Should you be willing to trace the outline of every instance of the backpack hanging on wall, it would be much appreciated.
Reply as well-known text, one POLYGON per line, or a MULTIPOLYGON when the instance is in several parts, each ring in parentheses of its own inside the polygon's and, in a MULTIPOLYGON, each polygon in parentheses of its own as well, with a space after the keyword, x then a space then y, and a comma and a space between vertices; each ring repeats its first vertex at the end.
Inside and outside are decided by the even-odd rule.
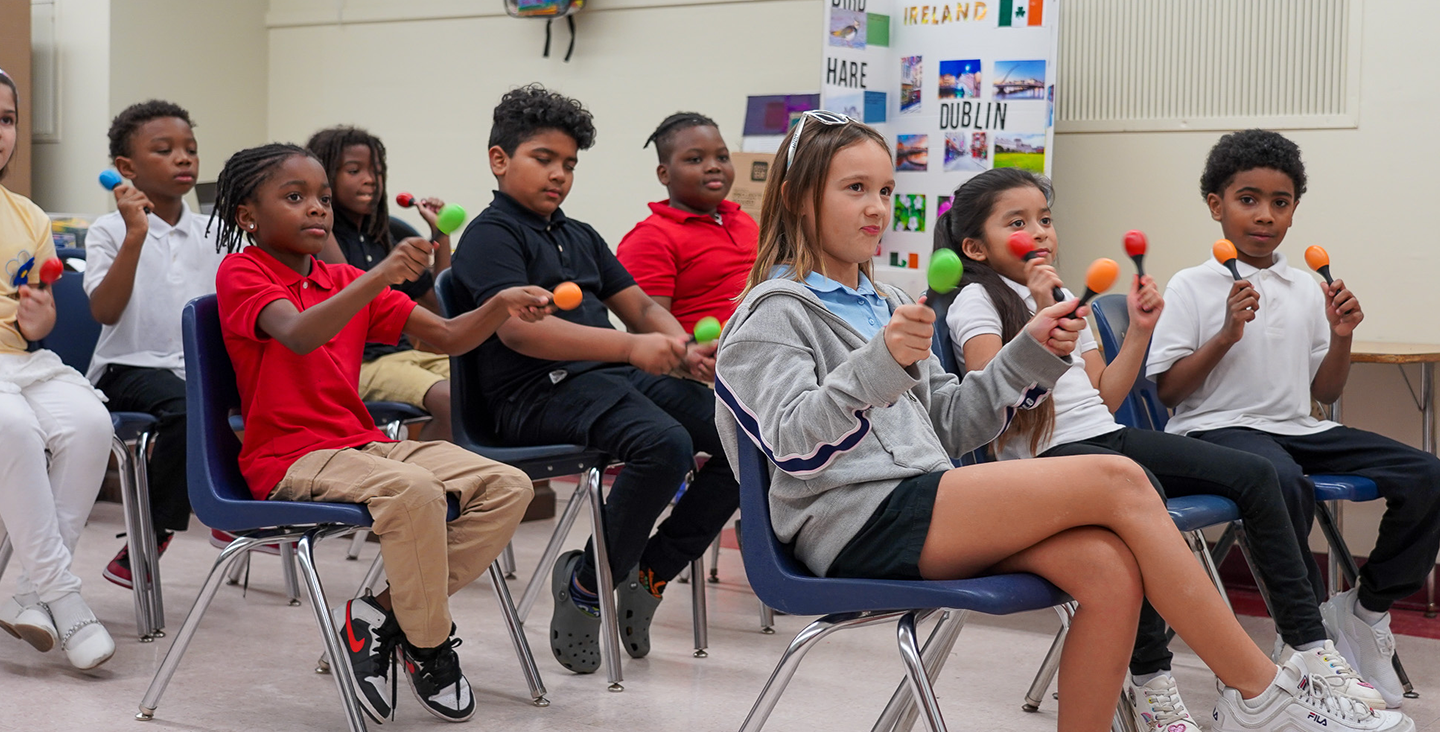
POLYGON ((505 0, 506 14, 516 18, 542 18, 547 20, 545 45, 543 55, 549 58, 551 39, 551 25, 556 18, 565 18, 569 27, 571 38, 564 61, 568 62, 573 54, 575 39, 575 27, 573 15, 583 7, 585 0, 505 0))

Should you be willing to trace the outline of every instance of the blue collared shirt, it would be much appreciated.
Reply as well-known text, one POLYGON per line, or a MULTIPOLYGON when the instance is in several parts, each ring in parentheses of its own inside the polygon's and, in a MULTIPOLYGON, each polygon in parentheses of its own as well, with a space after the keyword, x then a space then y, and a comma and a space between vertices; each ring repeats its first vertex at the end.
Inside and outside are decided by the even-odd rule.
MULTIPOLYGON (((813 270, 805 278, 803 282, 831 312, 843 319, 858 331, 867 340, 874 338, 888 322, 892 315, 889 303, 876 290, 864 273, 859 273, 858 287, 853 289, 813 270)), ((789 272, 789 266, 781 266, 772 271, 772 280, 789 272)))

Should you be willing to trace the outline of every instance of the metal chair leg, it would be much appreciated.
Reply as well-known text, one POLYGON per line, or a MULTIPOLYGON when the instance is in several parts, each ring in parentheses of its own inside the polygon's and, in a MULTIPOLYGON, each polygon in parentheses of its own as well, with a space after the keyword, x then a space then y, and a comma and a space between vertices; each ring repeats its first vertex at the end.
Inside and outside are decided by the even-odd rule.
POLYGON ((535 571, 526 586, 517 609, 522 624, 527 617, 542 588, 548 586, 552 567, 559 555, 562 546, 589 496, 587 488, 588 476, 582 476, 572 497, 562 513, 542 555, 535 571))
MULTIPOLYGON (((945 610, 921 651, 927 673, 932 677, 939 673, 948 658, 969 614, 967 610, 945 610)), ((913 726, 918 714, 913 695, 908 691, 908 682, 903 678, 871 732, 908 732, 913 726)))
POLYGON ((1185 533, 1186 538, 1193 552, 1201 564, 1229 610, 1233 613, 1233 609, 1216 566, 1202 532, 1197 530, 1185 533))
POLYGON ((348 549, 346 559, 352 561, 357 560, 370 532, 368 529, 360 529, 355 534, 348 549))
POLYGON ((228 585, 235 585, 239 583, 243 572, 248 565, 250 560, 249 552, 247 551, 243 561, 236 561, 227 572, 225 582, 228 585))
POLYGON ((150 606, 151 595, 145 590, 143 582, 137 581, 145 566, 139 503, 139 491, 135 474, 132 469, 132 453, 122 440, 115 436, 112 441, 111 452, 117 462, 126 532, 128 554, 131 560, 132 576, 132 594, 136 623, 137 635, 140 642, 147 643, 153 641, 153 612, 150 606))
POLYGON ((13 546, 7 534, 0 538, 0 578, 3 578, 4 573, 13 553, 13 546))
POLYGON ((333 674, 351 732, 365 732, 366 726, 360 707, 350 683, 353 673, 349 656, 341 642, 333 623, 313 557, 313 545, 322 538, 348 531, 350 527, 319 527, 307 531, 300 539, 295 549, 305 581, 305 586, 328 653, 333 662, 338 659, 338 673, 333 674))
POLYGON ((505 623, 532 697, 532 703, 538 707, 548 707, 550 703, 546 697, 547 691, 541 678, 507 585, 498 562, 492 564, 489 569, 490 576, 505 623))
POLYGON ((290 542, 281 542, 280 547, 282 572, 290 606, 297 606, 301 605, 299 583, 296 570, 296 551, 295 544, 290 542))
POLYGON ((773 635, 775 631, 773 627, 775 615, 773 609, 766 605, 763 601, 759 601, 760 626, 760 633, 768 635, 773 635))
POLYGON ((136 489, 137 509, 143 552, 143 567, 139 575, 135 575, 136 563, 132 560, 132 577, 137 589, 143 585, 150 614, 150 634, 154 637, 164 637, 163 628, 165 624, 159 565, 159 554, 150 503, 148 476, 148 457, 151 445, 156 436, 154 432, 148 430, 141 433, 130 456, 136 489))
POLYGON ((1037 713, 1046 692, 1056 676, 1065 641, 1076 606, 1074 602, 1055 607, 1060 617, 1061 625, 1032 683, 1025 696, 1025 703, 1021 706, 1024 712, 1037 713))
POLYGON ((835 631, 846 628, 855 628, 886 622, 905 613, 900 611, 874 614, 866 613, 841 613, 824 616, 812 622, 794 638, 780 659, 744 722, 740 732, 760 732, 804 657, 818 642, 835 631))
POLYGON ((136 718, 143 721, 152 719, 161 697, 165 691, 190 643, 198 626, 214 597, 227 571, 250 546, 259 544, 260 540, 241 538, 220 552, 201 590, 159 667, 139 706, 140 710, 136 718))
POLYGON ((621 693, 623 676, 621 668, 619 631, 616 613, 613 574, 609 563, 607 543, 604 525, 601 473, 598 468, 591 468, 584 485, 588 492, 593 531, 593 545, 597 574, 602 654, 609 684, 608 690, 621 693))
POLYGON ((356 595, 358 597, 369 594, 374 594, 374 588, 383 576, 384 570, 383 557, 379 554, 377 554, 361 583, 356 595))
POLYGON ((711 546, 710 553, 710 567, 708 581, 712 583, 718 583, 718 566, 720 555, 720 536, 717 536, 711 546))
POLYGON ((698 557, 691 563, 691 576, 697 580, 691 582, 692 606, 692 618, 694 645, 693 658, 708 658, 708 615, 707 600, 705 590, 705 583, 697 578, 704 577, 704 564, 703 557, 698 557))
POLYGON ((912 611, 902 616, 898 622, 897 637, 900 654, 907 669, 907 678, 921 715, 925 722, 928 732, 947 732, 929 675, 926 670, 924 661, 920 654, 915 632, 916 612, 912 611))
POLYGON ((512 580, 516 578, 515 574, 517 566, 512 542, 506 545, 499 558, 501 566, 505 579, 512 580))

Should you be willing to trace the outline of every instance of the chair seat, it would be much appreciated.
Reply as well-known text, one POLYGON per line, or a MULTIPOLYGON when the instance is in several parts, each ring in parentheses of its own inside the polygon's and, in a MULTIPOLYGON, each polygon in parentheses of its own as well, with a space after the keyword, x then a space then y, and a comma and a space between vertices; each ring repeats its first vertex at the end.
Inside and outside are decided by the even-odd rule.
POLYGON ((820 615, 843 612, 888 611, 928 608, 963 609, 998 615, 1049 608, 1070 601, 1068 596, 1046 580, 1031 574, 1011 574, 950 581, 916 581, 828 578, 824 579, 787 573, 784 592, 768 592, 769 587, 755 586, 756 594, 768 606, 792 615, 820 615))
MULTIPOLYGON (((235 532, 283 526, 297 526, 323 524, 339 524, 368 527, 374 522, 366 506, 362 504, 342 503, 251 500, 222 500, 223 514, 216 516, 196 514, 198 518, 209 528, 235 532)), ((452 521, 459 516, 458 498, 453 494, 447 494, 447 521, 452 521)))
POLYGON ((1179 531, 1186 532, 1197 530, 1216 525, 1237 521, 1241 518, 1237 505, 1232 501, 1224 497, 1212 495, 1195 495, 1172 498, 1167 502, 1167 510, 1179 531))
POLYGON ((482 457, 504 463, 523 471, 531 478, 536 480, 577 474, 608 463, 609 459, 604 453, 577 445, 499 446, 479 444, 458 434, 454 436, 454 443, 482 457))
POLYGON ((1311 475, 1310 477, 1315 486, 1316 501, 1327 501, 1344 500, 1356 502, 1363 502, 1379 499, 1378 487, 1371 479, 1356 475, 1311 475))
POLYGON ((112 424, 116 436, 123 441, 130 441, 138 439, 143 432, 153 427, 159 420, 150 414, 135 412, 111 412, 112 424))
POLYGON ((406 403, 387 401, 372 401, 365 404, 376 424, 382 424, 397 421, 406 422, 416 420, 430 419, 431 415, 424 410, 406 403))

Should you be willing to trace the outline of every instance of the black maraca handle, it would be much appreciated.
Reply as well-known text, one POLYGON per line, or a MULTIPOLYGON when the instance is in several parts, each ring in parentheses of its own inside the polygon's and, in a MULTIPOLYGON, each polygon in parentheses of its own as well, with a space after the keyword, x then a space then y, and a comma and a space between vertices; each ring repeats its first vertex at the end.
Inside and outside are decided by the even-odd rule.
POLYGON ((1317 269, 1317 272, 1322 275, 1328 286, 1335 284, 1329 269, 1329 265, 1324 265, 1317 269))
POLYGON ((1134 255, 1131 257, 1134 262, 1137 269, 1137 275, 1142 278, 1145 276, 1142 262, 1145 255, 1142 254, 1138 255, 1134 255))
POLYGON ((1066 298, 1063 289, 1057 285, 1056 287, 1052 288, 1052 297, 1055 303, 1063 302, 1066 298))
POLYGON ((1224 262, 1224 266, 1228 268, 1232 274, 1235 281, 1239 281, 1243 279, 1238 271, 1237 260, 1235 259, 1229 259, 1224 262))
POLYGON ((1099 293, 1087 288, 1085 292, 1076 305, 1075 309, 1065 315, 1064 318, 1069 319, 1081 319, 1076 313, 1080 308, 1084 306, 1099 293))

